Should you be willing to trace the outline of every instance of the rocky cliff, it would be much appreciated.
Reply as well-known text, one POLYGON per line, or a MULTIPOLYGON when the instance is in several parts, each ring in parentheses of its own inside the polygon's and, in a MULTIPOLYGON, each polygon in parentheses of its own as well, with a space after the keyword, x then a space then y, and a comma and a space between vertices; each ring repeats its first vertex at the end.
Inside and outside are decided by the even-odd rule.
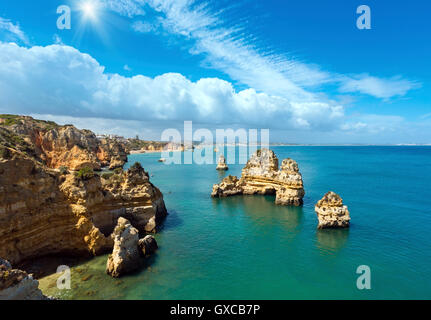
POLYGON ((0 142, 6 143, 10 147, 16 149, 18 145, 25 146, 26 150, 22 150, 49 168, 56 169, 64 166, 73 171, 88 167, 98 171, 103 167, 108 167, 115 168, 123 166, 127 160, 127 153, 124 145, 113 139, 98 139, 94 133, 88 130, 80 130, 71 125, 60 126, 53 122, 38 120, 24 116, 2 115, 0 118, 0 142), (10 141, 11 136, 14 140, 10 141))
POLYGON ((319 222, 318 227, 319 229, 332 228, 346 228, 350 226, 350 215, 347 206, 344 205, 341 197, 337 194, 333 192, 327 192, 321 200, 319 200, 315 207, 315 209, 319 222))
POLYGON ((303 204, 303 198, 305 194, 303 187, 303 181, 297 163, 291 159, 287 159, 283 160, 280 170, 278 159, 272 150, 266 149, 260 149, 249 160, 243 169, 241 178, 230 176, 226 178, 219 184, 213 186, 212 197, 223 197, 241 194, 256 194, 267 195, 271 194, 276 195, 275 204, 299 206, 303 204))
POLYGON ((111 249, 114 241, 109 237, 116 224, 119 217, 127 217, 141 233, 154 232, 166 214, 166 210, 162 194, 149 180, 148 174, 138 163, 126 171, 117 171, 106 176, 94 174, 91 168, 98 169, 104 162, 109 162, 112 158, 124 156, 120 147, 94 140, 94 134, 68 126, 61 127, 51 123, 20 117, 0 126, 0 256, 15 264, 45 255, 58 254, 93 256, 111 249), (78 172, 53 169, 63 165, 74 169, 87 168, 78 172))

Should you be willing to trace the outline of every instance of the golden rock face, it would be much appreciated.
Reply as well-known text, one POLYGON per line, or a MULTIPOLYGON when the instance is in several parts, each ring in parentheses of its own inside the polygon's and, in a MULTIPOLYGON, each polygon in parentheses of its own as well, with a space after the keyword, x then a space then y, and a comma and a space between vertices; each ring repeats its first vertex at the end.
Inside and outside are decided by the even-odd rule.
POLYGON ((281 205, 290 205, 299 206, 303 204, 303 198, 305 194, 303 187, 303 181, 297 163, 291 159, 287 159, 283 160, 280 170, 278 159, 272 151, 267 149, 260 149, 250 159, 242 170, 242 175, 240 179, 230 176, 226 178, 219 184, 213 186, 212 197, 223 197, 241 194, 259 194, 263 195, 270 194, 275 194, 276 198, 275 203, 281 205))
POLYGON ((2 130, 7 130, 4 132, 16 135, 23 138, 31 147, 34 158, 40 160, 46 167, 57 169, 61 167, 66 167, 73 171, 87 167, 97 170, 104 166, 121 167, 127 162, 127 155, 126 146, 115 140, 107 139, 98 139, 94 133, 88 130, 80 130, 71 125, 61 126, 55 124, 37 120, 30 117, 24 117, 16 116, 16 120, 14 124, 9 126, 2 126, 2 130))
POLYGON ((0 156, 0 257, 8 260, 14 265, 35 258, 52 254, 85 255, 90 256, 99 254, 112 249, 113 241, 109 236, 113 230, 119 217, 126 217, 141 233, 154 232, 167 214, 162 193, 149 181, 149 177, 143 168, 137 165, 125 172, 119 171, 106 179, 94 173, 85 179, 70 171, 62 172, 54 169, 65 165, 70 170, 84 167, 97 168, 114 158, 119 161, 126 155, 115 142, 98 140, 93 133, 86 130, 79 130, 71 126, 58 126, 54 124, 42 122, 26 117, 19 117, 18 124, 11 127, 0 127, 0 142, 3 152, 0 156), (22 140, 10 140, 11 133, 22 136, 22 140))
POLYGON ((339 195, 331 191, 325 194, 322 199, 317 202, 315 209, 319 222, 318 227, 319 229, 332 228, 348 228, 350 225, 350 214, 347 207, 343 204, 343 200, 339 195))
POLYGON ((112 239, 106 235, 110 235, 119 216, 128 217, 141 232, 155 232, 158 225, 166 215, 166 210, 161 192, 149 182, 148 176, 143 169, 136 171, 129 170, 116 176, 111 180, 106 181, 97 175, 86 181, 81 180, 74 173, 61 176, 57 172, 48 170, 29 159, 17 159, 0 162, 0 241, 0 256, 10 261, 14 264, 22 261, 49 254, 62 253, 81 255, 96 255, 106 251, 112 247, 112 239))

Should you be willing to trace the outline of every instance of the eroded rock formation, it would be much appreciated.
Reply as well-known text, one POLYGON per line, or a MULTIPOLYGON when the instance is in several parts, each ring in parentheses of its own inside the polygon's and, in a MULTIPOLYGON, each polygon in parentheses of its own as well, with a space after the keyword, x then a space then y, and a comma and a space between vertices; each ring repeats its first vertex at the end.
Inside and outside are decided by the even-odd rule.
POLYGON ((39 288, 39 282, 30 275, 24 271, 12 268, 11 264, 7 261, 1 258, 0 259, 0 300, 49 300, 43 294, 39 288))
MULTIPOLYGON (((79 160, 87 164, 87 152, 78 152, 75 159, 73 152, 81 147, 69 145, 70 151, 61 143, 69 143, 71 139, 79 139, 74 134, 75 130, 67 127, 44 133, 39 129, 33 127, 39 125, 37 121, 29 127, 33 129, 28 131, 26 119, 24 123, 18 117, 19 125, 0 126, 0 256, 10 261, 13 265, 46 255, 59 254, 78 256, 94 256, 112 249, 113 241, 109 236, 115 227, 119 217, 127 217, 141 233, 155 232, 158 225, 167 214, 162 194, 149 180, 148 174, 139 164, 132 166, 127 172, 120 171, 107 178, 103 178, 97 174, 79 175, 75 172, 62 172, 52 169, 60 165, 56 158, 58 150, 64 150, 65 158, 76 160, 76 168, 80 167, 79 160), (57 134, 61 137, 47 139, 47 135, 53 137, 57 134), (15 126, 15 131, 9 130, 11 126, 15 126), (15 133, 20 127, 21 133, 15 133), (51 155, 47 150, 53 150, 51 155)), ((48 124, 43 121, 44 131, 48 124)), ((93 136, 87 131, 88 136, 93 136)))
POLYGON ((213 186, 212 197, 225 197, 237 195, 243 193, 243 188, 241 184, 240 185, 240 180, 235 176, 229 175, 228 177, 224 178, 220 184, 217 184, 213 186))
POLYGON ((226 158, 222 155, 220 155, 217 166, 216 170, 223 171, 227 171, 228 169, 227 163, 226 162, 226 158))
POLYGON ((318 226, 319 229, 330 228, 346 228, 350 226, 350 215, 347 206, 344 205, 341 197, 337 194, 333 192, 327 192, 322 199, 317 202, 315 209, 319 221, 318 226))
POLYGON ((128 219, 140 232, 155 233, 157 228, 166 216, 167 212, 162 193, 150 181, 149 175, 138 162, 128 170, 113 176, 107 180, 101 179, 103 199, 100 203, 100 210, 94 210, 92 216, 92 220, 105 234, 109 234, 118 217, 122 216, 128 219))
POLYGON ((299 206, 303 204, 303 198, 305 194, 303 187, 303 181, 297 163, 291 159, 287 159, 283 160, 280 170, 278 160, 274 152, 268 149, 260 149, 249 160, 243 169, 241 178, 230 176, 226 177, 221 183, 213 186, 212 197, 223 197, 241 194, 259 194, 263 195, 276 194, 275 204, 299 206))
MULTIPOLYGON (((92 182, 87 190, 87 183, 75 188, 80 190, 75 199, 69 198, 63 191, 71 182, 53 171, 48 170, 30 159, 16 155, 10 160, 0 160, 0 255, 15 264, 26 259, 31 259, 46 254, 63 252, 77 255, 88 254, 97 254, 103 251, 109 244, 102 233, 94 226, 87 205, 87 201, 97 198, 97 191, 91 189, 92 182)), ((70 174, 70 179, 79 184, 74 175, 70 174)))
POLYGON ((46 254, 61 253, 76 255, 97 255, 112 247, 112 242, 108 236, 112 231, 118 218, 122 216, 129 218, 141 232, 155 232, 157 227, 166 215, 166 210, 161 192, 149 181, 148 174, 138 165, 125 172, 115 175, 106 181, 97 175, 87 180, 77 177, 74 173, 61 176, 56 172, 47 170, 28 159, 17 158, 7 161, 0 160, 0 255, 15 263, 46 254))
POLYGON ((157 251, 158 247, 158 245, 153 235, 148 235, 142 239, 139 240, 138 245, 139 248, 143 256, 149 256, 153 254, 157 251))
POLYGON ((114 243, 114 248, 112 254, 110 254, 107 261, 106 272, 113 277, 117 278, 127 273, 129 273, 139 268, 140 264, 140 254, 138 250, 139 232, 136 228, 133 227, 127 219, 119 218, 112 236, 114 243))

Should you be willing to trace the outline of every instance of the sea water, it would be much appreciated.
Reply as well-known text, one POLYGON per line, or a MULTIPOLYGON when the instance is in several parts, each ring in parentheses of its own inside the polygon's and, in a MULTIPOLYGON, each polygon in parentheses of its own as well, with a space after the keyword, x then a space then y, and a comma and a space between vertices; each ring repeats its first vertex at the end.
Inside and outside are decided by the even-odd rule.
POLYGON ((216 172, 215 165, 168 165, 158 162, 160 153, 130 155, 126 168, 139 161, 151 176, 151 180, 163 193, 169 215, 156 237, 160 248, 140 272, 114 280, 105 273, 106 255, 72 268, 72 290, 56 290, 56 274, 41 280, 41 286, 45 293, 66 299, 431 299, 431 147, 315 147, 287 146, 271 148, 281 160, 290 157, 297 161, 303 177, 306 194, 303 207, 275 206, 273 196, 238 196, 222 199, 211 199, 212 186, 228 174, 241 175, 242 164, 231 165, 227 173, 216 172), (314 205, 327 191, 334 191, 342 197, 351 214, 351 228, 343 230, 318 230, 314 205), (370 268, 371 289, 358 290, 356 269, 363 264, 370 268))

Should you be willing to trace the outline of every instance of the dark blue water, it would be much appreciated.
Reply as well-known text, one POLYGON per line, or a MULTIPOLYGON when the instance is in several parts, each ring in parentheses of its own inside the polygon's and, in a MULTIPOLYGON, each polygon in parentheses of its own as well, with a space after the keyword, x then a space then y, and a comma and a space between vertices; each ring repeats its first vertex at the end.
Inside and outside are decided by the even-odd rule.
MULTIPOLYGON (((303 176, 306 193, 303 208, 275 206, 273 196, 242 196, 215 200, 210 198, 211 187, 224 177, 215 170, 215 165, 166 165, 157 162, 161 154, 130 155, 129 166, 138 160, 153 176, 151 180, 163 193, 170 214, 157 238, 161 250, 149 261, 148 267, 138 274, 115 280, 103 274, 107 257, 99 257, 80 267, 80 274, 74 277, 74 289, 61 295, 66 298, 175 299, 402 299, 431 299, 431 285, 431 147, 272 147, 280 160, 289 157, 297 161, 303 176), (349 208, 352 220, 350 230, 316 230, 317 220, 314 210, 315 203, 329 190, 339 193, 349 208), (356 268, 361 265, 368 265, 371 271, 371 290, 358 290, 356 268), (79 280, 82 274, 91 274, 93 278, 84 282, 79 280)), ((240 175, 243 165, 230 165, 229 174, 240 175)))

